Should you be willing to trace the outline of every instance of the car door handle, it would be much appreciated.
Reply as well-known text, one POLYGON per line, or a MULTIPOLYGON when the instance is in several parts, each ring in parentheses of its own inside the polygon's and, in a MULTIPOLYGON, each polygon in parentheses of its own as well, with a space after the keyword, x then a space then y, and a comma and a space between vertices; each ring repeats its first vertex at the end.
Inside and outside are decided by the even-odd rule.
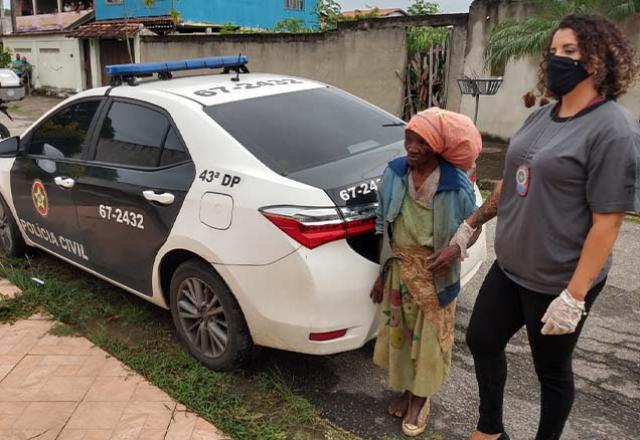
POLYGON ((67 189, 69 189, 73 188, 75 184, 75 180, 71 178, 58 176, 54 178, 54 181, 57 186, 67 189))
POLYGON ((175 199, 174 195, 170 193, 165 193, 159 194, 152 190, 147 190, 142 192, 146 200, 159 203, 165 205, 169 205, 173 203, 175 199))

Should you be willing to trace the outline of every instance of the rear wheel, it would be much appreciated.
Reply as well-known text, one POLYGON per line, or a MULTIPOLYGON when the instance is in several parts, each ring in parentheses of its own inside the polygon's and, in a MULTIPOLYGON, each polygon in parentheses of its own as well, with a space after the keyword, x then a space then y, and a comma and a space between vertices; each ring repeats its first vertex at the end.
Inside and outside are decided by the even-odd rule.
POLYGON ((26 250, 26 246, 18 226, 5 200, 0 195, 0 256, 7 257, 14 257, 23 256, 26 250))
POLYGON ((170 290, 170 304, 173 320, 180 338, 194 356, 211 369, 218 370, 230 370, 241 366, 251 354, 253 345, 244 317, 238 304, 226 285, 210 266, 200 260, 190 260, 178 267, 172 278, 170 290))

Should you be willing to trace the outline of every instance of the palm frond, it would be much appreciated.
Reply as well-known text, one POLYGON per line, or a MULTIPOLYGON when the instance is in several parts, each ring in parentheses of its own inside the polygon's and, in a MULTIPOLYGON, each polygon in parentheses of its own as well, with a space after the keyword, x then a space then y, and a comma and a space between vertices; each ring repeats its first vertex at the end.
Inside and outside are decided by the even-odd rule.
POLYGON ((609 5, 604 12, 605 15, 610 18, 615 20, 619 20, 624 19, 632 15, 640 13, 640 0, 619 0, 610 2, 609 5))
POLYGON ((490 67, 492 70, 506 65, 510 60, 516 60, 528 55, 540 55, 551 36, 551 33, 563 17, 572 14, 601 14, 615 20, 623 19, 640 12, 640 0, 528 0, 527 3, 536 7, 536 14, 522 21, 511 21, 502 23, 492 29, 484 56, 485 68, 490 67))
POLYGON ((536 55, 541 54, 544 48, 550 39, 552 31, 559 22, 560 18, 537 17, 531 17, 523 21, 511 21, 505 22, 495 27, 490 36, 484 56, 485 62, 485 68, 489 68, 493 69, 506 65, 508 61, 517 60, 528 55, 536 55))

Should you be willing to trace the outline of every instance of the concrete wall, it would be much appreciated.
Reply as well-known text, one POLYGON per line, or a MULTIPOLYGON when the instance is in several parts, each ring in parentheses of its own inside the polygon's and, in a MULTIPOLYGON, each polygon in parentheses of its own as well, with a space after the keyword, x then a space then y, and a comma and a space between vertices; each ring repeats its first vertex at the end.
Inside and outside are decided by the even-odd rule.
MULTIPOLYGON (((482 132, 508 139, 516 132, 528 115, 538 107, 526 109, 521 98, 527 91, 536 89, 539 57, 528 57, 524 59, 509 63, 506 68, 502 86, 496 96, 481 96, 480 107, 477 125, 482 132)), ((491 29, 497 24, 506 20, 516 20, 523 19, 534 12, 534 7, 520 2, 511 2, 503 0, 477 0, 471 5, 469 20, 467 50, 463 69, 467 75, 475 73, 487 77, 489 73, 484 69, 483 56, 491 29)), ((637 85, 621 102, 638 117, 640 117, 640 85, 637 85)), ((636 47, 640 47, 640 16, 622 24, 630 36, 635 39, 636 47)), ((462 101, 461 112, 473 117, 475 101, 472 97, 465 96, 462 101)))
POLYGON ((246 27, 273 28, 278 21, 287 18, 295 18, 303 20, 307 26, 314 27, 318 24, 315 12, 316 0, 304 0, 304 10, 296 10, 286 9, 284 0, 157 0, 154 6, 146 7, 142 0, 127 0, 121 3, 107 3, 107 0, 96 0, 96 16, 98 20, 122 18, 126 15, 133 17, 158 16, 168 15, 172 7, 179 11, 183 20, 216 24, 223 24, 230 23, 246 27))
POLYGON ((404 95, 403 81, 407 58, 406 35, 408 26, 423 25, 454 25, 450 74, 448 108, 458 111, 460 104, 460 94, 455 81, 462 71, 466 41, 466 14, 453 14, 430 17, 402 17, 380 20, 370 20, 342 24, 338 30, 320 34, 301 34, 297 35, 279 34, 203 35, 190 36, 142 37, 141 52, 142 62, 243 53, 249 56, 249 66, 252 72, 265 72, 301 76, 333 85, 371 102, 396 115, 401 115, 404 95))
POLYGON ((64 90, 78 92, 82 90, 84 83, 80 45, 79 40, 68 38, 61 34, 53 34, 49 35, 40 34, 31 36, 27 35, 21 36, 14 35, 3 37, 4 46, 11 49, 13 55, 17 53, 26 56, 28 61, 33 65, 32 81, 35 88, 47 87, 59 90, 64 90))
POLYGON ((91 13, 90 9, 85 11, 53 13, 33 15, 19 16, 16 17, 16 22, 17 32, 51 31, 60 30, 64 29, 76 22, 83 17, 91 13))
MULTIPOLYGON (((620 103, 632 112, 636 119, 640 119, 640 80, 629 92, 620 99, 620 103)), ((640 55, 640 15, 636 13, 636 16, 625 21, 622 26, 626 34, 630 36, 635 47, 640 55)))

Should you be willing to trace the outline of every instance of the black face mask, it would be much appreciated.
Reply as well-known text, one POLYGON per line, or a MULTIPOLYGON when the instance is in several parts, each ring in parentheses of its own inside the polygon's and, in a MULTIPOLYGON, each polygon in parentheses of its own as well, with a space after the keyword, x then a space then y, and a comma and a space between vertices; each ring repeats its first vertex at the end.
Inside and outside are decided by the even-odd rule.
POLYGON ((571 92, 580 83, 589 77, 590 75, 586 70, 581 61, 574 60, 568 57, 552 56, 548 63, 547 72, 547 86, 550 92, 556 96, 561 97, 571 92))

